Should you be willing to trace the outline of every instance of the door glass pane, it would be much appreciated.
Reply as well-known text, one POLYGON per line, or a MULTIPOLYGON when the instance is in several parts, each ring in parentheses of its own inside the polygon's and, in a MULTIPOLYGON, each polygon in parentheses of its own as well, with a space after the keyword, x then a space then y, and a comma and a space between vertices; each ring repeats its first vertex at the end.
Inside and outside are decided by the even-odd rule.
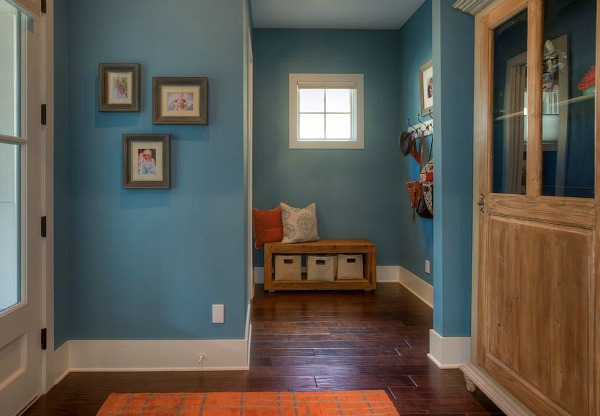
POLYGON ((493 180, 492 189, 496 193, 526 194, 525 180, 526 174, 526 138, 525 134, 526 118, 525 101, 527 81, 527 11, 524 10, 506 22, 494 29, 493 92, 493 180))
POLYGON ((542 103, 542 195, 590 198, 594 198, 594 160, 595 62, 596 0, 545 0, 544 5, 543 84, 542 103))
POLYGON ((19 86, 19 32, 20 34, 19 25, 20 18, 19 13, 13 6, 8 4, 5 0, 0 0, 0 134, 11 136, 19 136, 19 102, 18 98, 19 86))
POLYGON ((20 272, 20 164, 20 145, 0 143, 0 312, 16 304, 21 301, 20 272))
MULTIPOLYGON (((21 241, 20 212, 21 208, 20 197, 20 145, 0 142, 0 313, 21 301, 21 282, 20 249, 21 241)), ((20 28, 21 14, 4 0, 0 0, 0 134, 6 136, 20 136, 20 92, 20 28)))

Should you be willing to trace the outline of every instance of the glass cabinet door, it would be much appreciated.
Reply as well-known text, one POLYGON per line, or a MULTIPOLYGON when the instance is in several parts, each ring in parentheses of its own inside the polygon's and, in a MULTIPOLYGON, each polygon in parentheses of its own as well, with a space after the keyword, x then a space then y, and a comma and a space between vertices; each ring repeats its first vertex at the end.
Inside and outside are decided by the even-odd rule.
POLYGON ((527 74, 527 33, 528 29, 527 8, 494 29, 493 96, 493 193, 526 194, 526 142, 527 116, 526 112, 527 74))
POLYGON ((542 60, 543 75, 542 84, 542 195, 587 198, 594 198, 594 162, 595 60, 596 0, 544 0, 542 60))

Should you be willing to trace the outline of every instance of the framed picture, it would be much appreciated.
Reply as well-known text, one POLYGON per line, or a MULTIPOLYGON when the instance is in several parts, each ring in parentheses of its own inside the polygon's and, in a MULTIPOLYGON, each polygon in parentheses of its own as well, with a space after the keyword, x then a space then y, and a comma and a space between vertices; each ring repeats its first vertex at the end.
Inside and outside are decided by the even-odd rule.
POLYGON ((433 111, 433 75, 432 60, 421 66, 419 71, 420 87, 421 115, 427 115, 433 111))
POLYGON ((170 134, 124 134, 122 139, 123 153, 123 188, 134 189, 145 189, 149 188, 170 189, 170 134))
POLYGON ((140 111, 140 87, 141 65, 136 63, 105 63, 99 65, 99 93, 100 101, 99 110, 105 112, 112 111, 119 112, 136 112, 140 111))
POLYGON ((153 80, 153 124, 189 124, 208 125, 208 78, 204 77, 155 77, 153 80))

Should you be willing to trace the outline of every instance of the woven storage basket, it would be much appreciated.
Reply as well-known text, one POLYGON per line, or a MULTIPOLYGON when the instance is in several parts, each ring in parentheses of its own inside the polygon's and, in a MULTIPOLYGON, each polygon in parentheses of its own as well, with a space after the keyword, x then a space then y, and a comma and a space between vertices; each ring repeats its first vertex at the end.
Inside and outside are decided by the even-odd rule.
POLYGON ((362 254, 339 254, 337 262, 337 280, 352 279, 363 279, 363 258, 362 254))
POLYGON ((280 280, 297 281, 301 280, 301 255, 276 255, 274 260, 275 264, 275 280, 280 281, 280 280))
POLYGON ((333 282, 335 278, 337 267, 337 255, 307 255, 307 280, 333 282))

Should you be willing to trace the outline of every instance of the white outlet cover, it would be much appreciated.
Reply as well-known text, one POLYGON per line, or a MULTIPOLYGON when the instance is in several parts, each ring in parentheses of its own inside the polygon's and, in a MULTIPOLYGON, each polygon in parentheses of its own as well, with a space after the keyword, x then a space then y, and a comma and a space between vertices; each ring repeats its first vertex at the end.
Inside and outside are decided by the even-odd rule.
POLYGON ((224 323, 224 305, 222 304, 213 304, 212 307, 212 323, 224 323))
POLYGON ((430 266, 430 262, 429 260, 425 260, 425 272, 426 274, 430 274, 431 273, 430 266))

